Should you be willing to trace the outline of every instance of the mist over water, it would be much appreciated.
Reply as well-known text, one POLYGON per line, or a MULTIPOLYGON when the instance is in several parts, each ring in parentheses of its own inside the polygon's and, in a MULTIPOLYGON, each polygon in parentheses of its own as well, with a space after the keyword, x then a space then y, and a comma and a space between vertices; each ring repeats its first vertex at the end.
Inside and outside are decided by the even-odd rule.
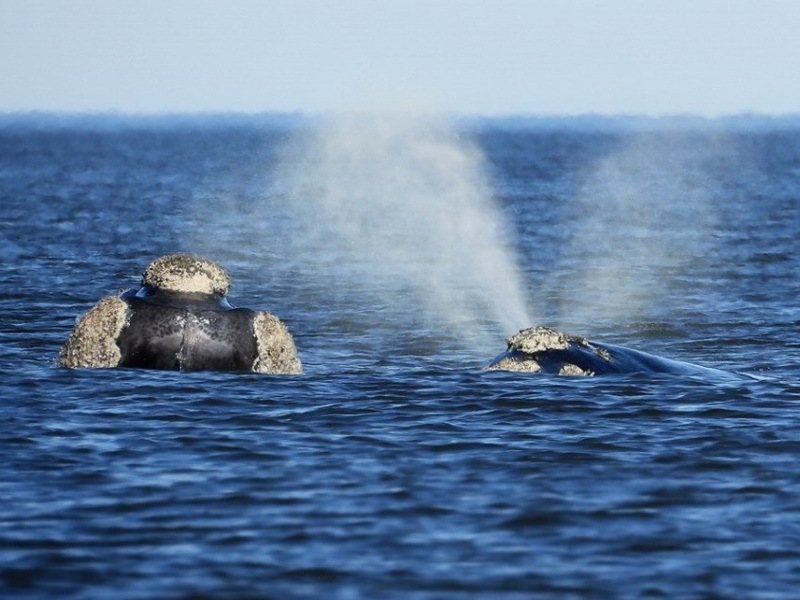
POLYGON ((461 136, 443 120, 395 115, 367 116, 336 116, 296 137, 273 174, 273 193, 283 197, 287 218, 295 221, 290 242, 295 256, 304 258, 306 272, 326 283, 330 294, 382 303, 386 322, 396 318, 398 330, 409 325, 403 315, 411 306, 432 332, 495 348, 499 339, 533 322, 526 309, 523 290, 503 216, 494 203, 493 192, 486 173, 482 152, 475 144, 461 136))
POLYGON ((303 335, 348 335, 347 348, 360 356, 375 356, 374 349, 358 346, 358 336, 372 328, 404 357, 460 351, 462 361, 485 361, 502 348, 502 339, 523 328, 543 323, 600 340, 631 344, 626 327, 678 321, 677 306, 700 305, 711 290, 697 288, 695 270, 712 267, 724 241, 718 233, 735 214, 737 192, 724 179, 732 170, 751 173, 745 150, 720 132, 657 129, 607 138, 601 149, 586 159, 565 138, 540 155, 533 152, 546 136, 522 136, 500 156, 509 172, 531 183, 520 201, 509 195, 502 210, 495 197, 511 188, 500 178, 496 190, 482 146, 445 119, 393 114, 370 115, 358 114, 307 120, 271 141, 267 162, 258 154, 229 173, 229 186, 196 199, 187 231, 195 250, 212 256, 237 273, 235 294, 250 292, 255 302, 288 317, 310 305, 320 306, 293 325, 303 335), (302 281, 302 298, 291 292, 302 281))
POLYGON ((660 312, 669 313, 670 296, 691 280, 692 268, 713 259, 721 189, 715 173, 719 161, 729 169, 736 159, 722 139, 716 144, 677 132, 648 132, 632 139, 587 166, 580 176, 580 184, 570 202, 570 219, 566 247, 562 249, 559 271, 569 283, 563 286, 558 313, 561 325, 589 332, 598 321, 627 324, 639 319, 652 319, 660 312))
MULTIPOLYGON (((233 193, 200 198, 193 212, 193 246, 239 271, 241 288, 269 280, 255 297, 286 316, 308 302, 327 308, 302 319, 306 331, 350 335, 352 349, 358 332, 377 326, 406 356, 443 351, 426 343, 463 350, 484 361, 501 348, 504 336, 540 323, 599 339, 620 333, 619 343, 628 343, 624 329, 642 323, 673 323, 688 294, 703 299, 693 271, 712 265, 722 241, 717 233, 737 191, 725 187, 724 176, 733 169, 746 169, 746 157, 723 133, 655 130, 623 135, 586 160, 541 163, 548 169, 541 179, 555 178, 559 183, 553 194, 536 195, 501 211, 494 187, 482 147, 445 119, 393 114, 370 115, 358 114, 306 121, 277 140, 267 169, 256 159, 231 175, 233 193), (304 282, 303 300, 284 292, 294 278, 304 282), (248 180, 247 169, 262 170, 259 176, 248 180)), ((534 178, 536 165, 526 164, 525 145, 516 147, 509 168, 534 178)))

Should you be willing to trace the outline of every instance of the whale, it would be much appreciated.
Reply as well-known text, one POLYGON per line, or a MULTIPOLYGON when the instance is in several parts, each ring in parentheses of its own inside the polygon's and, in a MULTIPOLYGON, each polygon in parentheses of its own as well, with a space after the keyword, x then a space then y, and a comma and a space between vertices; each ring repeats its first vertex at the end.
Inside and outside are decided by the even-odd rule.
POLYGON ((187 371, 218 371, 275 374, 301 374, 302 366, 293 338, 285 324, 270 312, 232 306, 227 297, 232 282, 228 272, 213 260, 197 255, 180 253, 163 256, 151 262, 143 273, 140 286, 117 295, 104 297, 79 319, 59 354, 58 365, 67 368, 130 368, 187 371))
POLYGON ((626 347, 603 343, 591 342, 587 339, 545 326, 536 326, 522 330, 506 339, 508 349, 495 357, 487 367, 487 371, 504 371, 575 376, 591 376, 613 374, 644 373, 662 373, 686 376, 735 378, 734 373, 658 356, 626 347))

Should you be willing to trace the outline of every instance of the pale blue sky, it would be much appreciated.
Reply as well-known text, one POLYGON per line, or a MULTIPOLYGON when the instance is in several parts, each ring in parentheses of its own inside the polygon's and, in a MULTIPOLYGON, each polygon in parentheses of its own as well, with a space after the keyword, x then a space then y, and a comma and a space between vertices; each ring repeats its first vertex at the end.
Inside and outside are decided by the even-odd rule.
POLYGON ((710 116, 748 112, 775 114, 800 112, 800 1, 789 0, 261 0, 0 0, 0 111, 117 111, 139 113, 214 111, 294 111, 313 112, 355 109, 424 109, 463 114, 659 114, 692 113, 710 116))

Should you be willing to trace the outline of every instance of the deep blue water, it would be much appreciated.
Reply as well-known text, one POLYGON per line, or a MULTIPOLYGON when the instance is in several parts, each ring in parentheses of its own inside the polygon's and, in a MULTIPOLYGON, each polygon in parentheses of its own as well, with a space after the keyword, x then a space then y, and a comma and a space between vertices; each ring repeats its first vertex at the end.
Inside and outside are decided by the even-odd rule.
MULTIPOLYGON (((5 117, 0 130, 0 309, 0 453, 0 596, 7 598, 313 598, 340 599, 560 598, 796 598, 800 583, 800 377, 798 330, 800 326, 800 129, 794 121, 654 122, 492 120, 456 124, 451 147, 384 136, 389 155, 423 173, 436 190, 463 189, 448 176, 463 160, 439 161, 454 148, 480 148, 485 179, 505 224, 501 238, 516 265, 530 319, 593 338, 743 374, 726 382, 645 374, 574 379, 481 371, 513 332, 478 311, 440 327, 478 283, 431 308, 428 282, 415 285, 392 256, 361 251, 371 231, 388 232, 373 212, 347 213, 357 235, 345 243, 312 192, 336 184, 341 165, 324 171, 308 166, 309 182, 286 165, 306 165, 317 123, 287 119, 38 119, 5 117), (298 377, 107 370, 64 370, 54 362, 77 317, 102 296, 136 285, 149 260, 177 250, 203 253, 221 262, 233 275, 232 303, 271 310, 290 325, 306 371, 298 377)), ((446 235, 442 222, 424 232, 393 216, 392 246, 407 236, 424 251, 429 236, 446 235)), ((387 149, 361 145, 369 130, 346 143, 352 164, 387 149)), ((462 257, 482 234, 480 229, 456 232, 462 257)), ((402 256, 417 277, 436 259, 402 256)), ((344 197, 354 185, 351 163, 337 188, 344 197)))

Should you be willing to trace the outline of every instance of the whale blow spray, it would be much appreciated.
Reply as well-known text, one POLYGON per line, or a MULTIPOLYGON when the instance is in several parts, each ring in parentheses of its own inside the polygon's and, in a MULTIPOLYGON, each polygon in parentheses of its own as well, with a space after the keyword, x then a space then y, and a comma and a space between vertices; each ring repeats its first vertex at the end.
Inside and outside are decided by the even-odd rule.
MULTIPOLYGON (((316 264, 317 274, 336 273, 333 293, 360 294, 382 297, 386 320, 398 318, 393 307, 417 305, 429 329, 445 335, 457 327, 457 339, 478 343, 480 336, 491 342, 530 324, 508 231, 494 199, 481 150, 442 121, 412 116, 358 116, 333 117, 296 139, 274 174, 274 193, 282 195, 288 203, 287 216, 297 222, 292 243, 297 254, 316 264)), ((398 327, 408 326, 400 320, 398 327)))
POLYGON ((685 296, 696 292, 690 277, 694 264, 713 259, 717 224, 716 204, 725 200, 716 177, 719 165, 735 164, 735 154, 722 136, 712 134, 712 144, 706 137, 681 131, 664 130, 631 135, 613 151, 590 164, 584 173, 582 184, 571 201, 570 238, 562 249, 560 271, 570 273, 569 289, 564 290, 560 318, 561 326, 590 332, 599 322, 630 323, 637 320, 654 321, 669 317, 670 294, 685 296))

